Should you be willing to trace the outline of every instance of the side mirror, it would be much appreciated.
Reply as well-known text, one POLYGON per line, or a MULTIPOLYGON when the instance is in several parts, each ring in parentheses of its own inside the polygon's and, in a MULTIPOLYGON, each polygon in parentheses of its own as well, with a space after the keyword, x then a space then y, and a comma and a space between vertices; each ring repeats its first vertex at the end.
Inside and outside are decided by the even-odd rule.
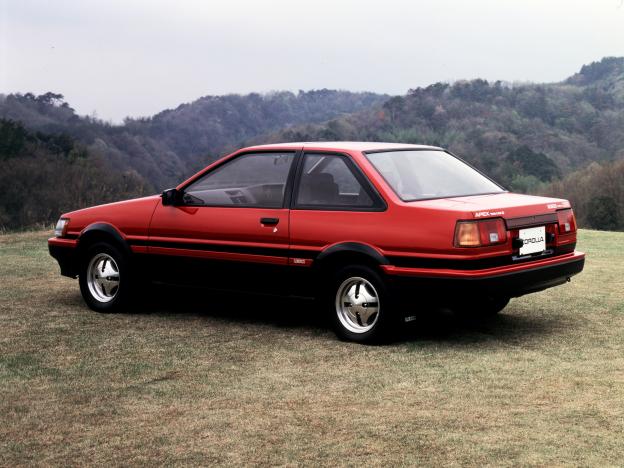
POLYGON ((182 197, 182 192, 177 190, 175 187, 170 189, 164 190, 161 196, 163 206, 174 206, 179 205, 182 197))

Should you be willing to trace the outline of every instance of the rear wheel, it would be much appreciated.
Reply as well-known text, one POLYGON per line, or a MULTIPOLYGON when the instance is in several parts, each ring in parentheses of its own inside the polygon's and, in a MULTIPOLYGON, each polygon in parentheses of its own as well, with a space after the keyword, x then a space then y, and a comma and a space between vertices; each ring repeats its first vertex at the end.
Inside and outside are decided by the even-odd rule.
POLYGON ((100 312, 119 312, 129 304, 132 292, 132 274, 128 260, 116 246, 102 242, 89 247, 83 259, 79 275, 80 290, 84 300, 91 309, 100 312))
POLYGON ((337 334, 341 339, 363 343, 379 342, 389 338, 396 322, 392 304, 385 283, 377 272, 367 266, 349 266, 341 269, 335 273, 329 289, 328 304, 332 312, 334 328, 337 334))

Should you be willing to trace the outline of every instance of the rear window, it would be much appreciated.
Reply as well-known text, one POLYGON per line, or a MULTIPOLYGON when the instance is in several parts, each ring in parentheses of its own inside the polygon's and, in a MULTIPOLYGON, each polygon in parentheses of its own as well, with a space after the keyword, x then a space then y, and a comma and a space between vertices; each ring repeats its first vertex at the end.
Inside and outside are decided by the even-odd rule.
POLYGON ((437 150, 413 150, 411 151, 397 151, 370 153, 366 154, 369 160, 403 201, 410 201, 435 198, 442 198, 504 192, 502 188, 459 159, 443 151, 437 150))

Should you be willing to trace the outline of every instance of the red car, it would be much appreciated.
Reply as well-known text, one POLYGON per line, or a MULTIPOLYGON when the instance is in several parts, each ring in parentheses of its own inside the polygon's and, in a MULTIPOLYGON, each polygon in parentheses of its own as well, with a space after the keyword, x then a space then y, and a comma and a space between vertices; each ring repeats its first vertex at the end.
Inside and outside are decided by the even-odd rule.
POLYGON ((441 148, 406 144, 336 142, 332 143, 290 143, 245 148, 219 160, 175 188, 153 196, 79 210, 63 214, 49 243, 50 254, 58 261, 63 275, 79 278, 81 292, 88 306, 96 311, 115 312, 129 305, 145 281, 193 284, 209 288, 316 297, 331 314, 339 337, 360 342, 379 340, 401 323, 412 320, 417 312, 431 303, 480 314, 495 314, 504 308, 511 298, 563 284, 584 268, 584 254, 576 251, 576 224, 572 209, 566 200, 510 193, 471 166, 441 148))

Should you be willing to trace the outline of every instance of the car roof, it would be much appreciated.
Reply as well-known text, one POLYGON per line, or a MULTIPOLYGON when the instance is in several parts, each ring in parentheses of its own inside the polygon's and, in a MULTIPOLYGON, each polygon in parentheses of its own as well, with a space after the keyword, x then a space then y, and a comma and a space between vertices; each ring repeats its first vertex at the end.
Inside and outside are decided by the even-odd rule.
POLYGON ((248 150, 263 149, 261 150, 274 149, 317 149, 337 151, 372 151, 395 150, 403 149, 406 150, 414 149, 419 150, 427 149, 434 150, 441 150, 442 148, 434 146, 399 143, 375 142, 341 141, 330 141, 328 142, 302 142, 280 143, 253 146, 243 149, 248 150))

